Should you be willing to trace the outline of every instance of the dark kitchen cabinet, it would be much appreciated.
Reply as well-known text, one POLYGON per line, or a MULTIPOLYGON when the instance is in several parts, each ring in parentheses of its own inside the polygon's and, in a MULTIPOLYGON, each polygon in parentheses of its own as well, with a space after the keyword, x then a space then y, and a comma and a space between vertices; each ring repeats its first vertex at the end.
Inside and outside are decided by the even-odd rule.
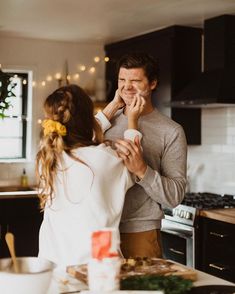
POLYGON ((43 214, 40 212, 38 198, 35 196, 22 198, 18 196, 15 197, 0 199, 0 257, 8 257, 10 256, 5 240, 5 236, 6 232, 10 232, 14 234, 15 238, 15 247, 17 256, 37 256, 38 252, 38 238, 39 230, 42 220, 43 214))
POLYGON ((201 263, 200 270, 232 282, 235 282, 235 250, 234 252, 235 244, 235 225, 233 224, 206 218, 201 218, 200 222, 201 232, 201 263))
POLYGON ((188 144, 201 144, 201 109, 195 109, 173 108, 166 107, 183 88, 201 72, 201 38, 202 30, 198 28, 194 28, 181 26, 173 26, 161 30, 135 37, 114 43, 105 45, 105 51, 110 60, 106 65, 106 79, 109 86, 109 92, 107 93, 108 101, 112 101, 117 85, 117 78, 116 63, 119 58, 124 54, 131 51, 144 51, 152 55, 157 61, 159 66, 158 81, 158 87, 156 91, 153 95, 153 103, 159 110, 168 115, 183 126, 186 134, 188 144))

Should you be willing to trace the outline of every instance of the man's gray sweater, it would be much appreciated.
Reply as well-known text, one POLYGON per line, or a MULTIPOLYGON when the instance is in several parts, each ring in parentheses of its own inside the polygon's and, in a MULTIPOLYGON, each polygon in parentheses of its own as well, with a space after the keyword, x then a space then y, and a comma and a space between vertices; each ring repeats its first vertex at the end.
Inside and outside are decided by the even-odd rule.
MULTIPOLYGON (((164 216, 161 206, 168 207, 174 207, 181 203, 185 193, 186 181, 186 173, 187 145, 184 132, 180 125, 161 113, 156 109, 151 113, 140 117, 138 124, 138 128, 143 136, 141 143, 143 148, 144 158, 148 166, 143 179, 139 181, 127 191, 120 227, 120 232, 137 232, 146 231, 154 229, 159 229, 161 226, 161 220, 164 216)), ((114 141, 123 137, 123 133, 127 128, 128 122, 127 117, 120 110, 111 121, 112 126, 105 134, 105 139, 114 141)))

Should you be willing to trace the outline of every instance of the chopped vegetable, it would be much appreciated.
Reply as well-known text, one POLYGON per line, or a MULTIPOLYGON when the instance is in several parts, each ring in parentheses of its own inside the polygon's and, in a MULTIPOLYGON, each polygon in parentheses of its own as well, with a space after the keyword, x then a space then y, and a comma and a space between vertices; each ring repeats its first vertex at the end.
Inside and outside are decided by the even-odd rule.
POLYGON ((164 294, 185 294, 192 288, 193 284, 191 280, 187 280, 177 276, 165 276, 147 275, 144 275, 140 276, 136 276, 128 277, 122 280, 121 281, 121 290, 164 290, 164 294))

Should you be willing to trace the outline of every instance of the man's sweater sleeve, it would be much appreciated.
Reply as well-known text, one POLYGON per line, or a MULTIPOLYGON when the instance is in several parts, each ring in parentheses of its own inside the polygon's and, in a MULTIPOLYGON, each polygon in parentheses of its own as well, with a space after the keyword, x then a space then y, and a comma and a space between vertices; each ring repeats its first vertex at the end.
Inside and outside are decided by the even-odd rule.
POLYGON ((181 203, 183 199, 185 194, 186 182, 186 173, 187 151, 187 144, 184 132, 182 127, 175 129, 174 133, 169 136, 167 145, 162 156, 161 163, 161 170, 157 171, 148 166, 145 174, 143 179, 137 181, 137 183, 143 187, 148 195, 155 201, 159 203, 168 207, 174 207, 181 203))

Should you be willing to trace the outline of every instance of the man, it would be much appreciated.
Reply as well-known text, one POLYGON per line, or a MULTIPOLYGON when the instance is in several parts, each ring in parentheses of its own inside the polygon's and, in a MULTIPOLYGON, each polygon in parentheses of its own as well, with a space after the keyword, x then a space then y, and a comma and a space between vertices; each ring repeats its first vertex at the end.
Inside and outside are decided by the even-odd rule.
POLYGON ((121 58, 118 65, 118 89, 112 102, 103 111, 107 118, 110 119, 112 126, 105 134, 105 138, 109 140, 114 141, 119 155, 123 160, 129 171, 135 175, 136 184, 127 191, 120 227, 121 237, 121 247, 124 257, 162 257, 160 234, 161 220, 164 216, 161 206, 168 207, 174 207, 181 203, 185 193, 186 175, 187 145, 184 132, 181 126, 166 116, 162 114, 153 106, 151 97, 153 92, 157 86, 157 65, 154 59, 150 56, 144 53, 130 53, 121 58), (135 95, 141 95, 145 100, 145 106, 140 118, 138 128, 143 135, 141 147, 137 137, 134 143, 130 141, 121 139, 124 131, 127 127, 127 114, 135 95))

